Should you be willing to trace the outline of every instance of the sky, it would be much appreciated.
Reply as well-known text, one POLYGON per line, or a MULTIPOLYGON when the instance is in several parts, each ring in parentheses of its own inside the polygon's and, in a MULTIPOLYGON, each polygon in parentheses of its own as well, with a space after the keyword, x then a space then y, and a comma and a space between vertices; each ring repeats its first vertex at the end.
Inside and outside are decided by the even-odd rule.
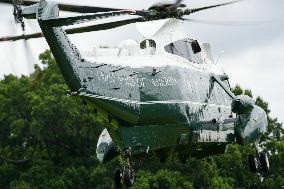
MULTIPOLYGON (((284 15, 284 0, 244 0, 238 3, 197 13, 187 18, 196 19, 207 21, 221 21, 226 23, 232 21, 237 25, 218 25, 204 24, 192 22, 186 22, 185 27, 189 37, 205 42, 209 42, 212 48, 215 60, 222 66, 230 77, 230 81, 232 86, 239 84, 244 88, 251 89, 254 95, 263 97, 269 104, 271 111, 271 117, 277 117, 282 123, 284 120, 284 111, 282 110, 284 105, 284 15), (243 25, 237 24, 240 21, 244 21, 243 25)), ((33 64, 39 62, 37 56, 48 47, 44 39, 34 39, 24 42, 24 41, 0 43, 0 79, 6 74, 12 73, 18 75, 27 74, 33 70, 33 64), (25 56, 29 53, 34 56, 25 56)), ((130 39, 139 40, 141 37, 134 24, 111 30, 72 35, 70 40, 81 50, 90 50, 95 46, 102 45, 115 46, 125 39, 130 39)), ((141 0, 137 1, 129 0, 96 0, 95 2, 91 0, 83 0, 79 1, 71 0, 58 0, 59 2, 64 3, 86 5, 131 9, 146 9, 157 1, 155 0, 141 0)), ((0 36, 4 36, 22 33, 20 26, 14 24, 12 13, 12 7, 8 5, 0 4, 0 36)), ((184 2, 189 8, 193 8, 226 2, 225 0, 184 0, 184 2)), ((40 32, 37 22, 28 20, 27 23, 26 33, 40 32)), ((69 14, 63 13, 64 16, 69 14)))

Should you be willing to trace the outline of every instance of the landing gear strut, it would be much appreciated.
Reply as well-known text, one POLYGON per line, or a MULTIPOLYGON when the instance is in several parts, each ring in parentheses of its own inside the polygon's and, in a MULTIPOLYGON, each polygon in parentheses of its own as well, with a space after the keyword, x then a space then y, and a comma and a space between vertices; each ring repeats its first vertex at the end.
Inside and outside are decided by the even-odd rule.
POLYGON ((117 188, 121 188, 123 184, 123 183, 128 187, 129 187, 133 186, 135 179, 134 175, 134 171, 132 167, 131 155, 132 153, 130 148, 128 148, 124 150, 122 156, 123 154, 123 164, 122 169, 116 169, 115 173, 114 174, 114 182, 117 188))
POLYGON ((262 171, 264 172, 268 172, 269 170, 269 161, 267 153, 263 152, 262 151, 259 155, 259 160, 261 167, 262 171))
POLYGON ((248 161, 249 167, 252 173, 256 173, 257 172, 258 164, 256 156, 252 155, 249 155, 248 157, 248 161))
POLYGON ((266 152, 261 152, 261 150, 258 144, 254 144, 254 146, 256 150, 256 155, 249 155, 248 158, 249 167, 252 173, 256 173, 259 167, 263 173, 265 173, 269 171, 269 161, 268 156, 266 152))
POLYGON ((114 181, 116 188, 121 188, 123 184, 123 171, 120 169, 116 169, 114 173, 114 181))

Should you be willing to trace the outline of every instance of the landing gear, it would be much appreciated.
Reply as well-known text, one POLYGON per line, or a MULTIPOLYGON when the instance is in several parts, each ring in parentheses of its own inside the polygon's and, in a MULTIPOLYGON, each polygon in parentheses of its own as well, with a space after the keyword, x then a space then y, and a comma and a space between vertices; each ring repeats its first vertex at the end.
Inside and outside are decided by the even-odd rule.
POLYGON ((120 169, 116 169, 114 175, 114 181, 116 188, 121 188, 123 184, 123 171, 120 169))
POLYGON ((114 174, 114 181, 116 188, 121 188, 123 184, 123 183, 128 187, 129 187, 133 186, 134 182, 134 170, 127 168, 123 169, 116 169, 116 170, 114 174))
POLYGON ((133 186, 134 182, 134 170, 132 170, 128 168, 126 168, 125 170, 124 168, 123 174, 124 178, 124 182, 127 187, 129 187, 133 186))
POLYGON ((256 173, 257 171, 257 160, 256 156, 252 155, 249 155, 248 157, 248 161, 249 167, 252 173, 256 173))
POLYGON ((114 174, 114 181, 116 188, 121 188, 123 184, 123 183, 128 187, 129 187, 133 186, 135 179, 134 175, 135 175, 134 171, 132 167, 131 156, 131 149, 129 148, 127 149, 125 149, 123 153, 123 168, 121 169, 116 169, 115 173, 114 174))
POLYGON ((267 172, 269 171, 269 161, 267 153, 263 152, 262 151, 259 155, 259 160, 261 167, 262 171, 266 173, 267 172))
POLYGON ((263 173, 265 173, 269 171, 269 161, 268 156, 266 152, 260 152, 260 148, 258 144, 253 145, 255 146, 256 151, 256 155, 249 155, 248 157, 248 161, 249 167, 252 173, 256 173, 259 167, 263 173))

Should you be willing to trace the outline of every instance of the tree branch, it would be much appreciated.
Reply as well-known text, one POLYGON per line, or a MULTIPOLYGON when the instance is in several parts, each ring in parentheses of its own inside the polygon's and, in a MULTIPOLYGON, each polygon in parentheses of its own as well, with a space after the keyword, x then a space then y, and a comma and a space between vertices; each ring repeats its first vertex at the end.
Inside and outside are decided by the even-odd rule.
POLYGON ((8 163, 17 164, 24 164, 29 162, 32 160, 30 158, 26 159, 16 160, 5 157, 1 155, 0 156, 0 160, 4 161, 8 163))

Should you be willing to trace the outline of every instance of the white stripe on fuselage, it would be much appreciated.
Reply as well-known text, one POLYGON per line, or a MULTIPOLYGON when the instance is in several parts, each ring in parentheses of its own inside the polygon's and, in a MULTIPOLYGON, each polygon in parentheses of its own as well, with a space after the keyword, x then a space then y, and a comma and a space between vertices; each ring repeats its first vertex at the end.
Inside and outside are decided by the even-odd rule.
POLYGON ((143 101, 145 102, 130 100, 122 99, 110 97, 97 95, 90 94, 84 93, 80 93, 79 96, 84 96, 91 97, 99 99, 114 101, 119 102, 132 104, 139 105, 145 105, 162 104, 187 104, 204 106, 213 107, 220 107, 230 109, 231 107, 227 105, 221 105, 208 103, 202 102, 198 102, 183 100, 174 100, 156 101, 143 101))

